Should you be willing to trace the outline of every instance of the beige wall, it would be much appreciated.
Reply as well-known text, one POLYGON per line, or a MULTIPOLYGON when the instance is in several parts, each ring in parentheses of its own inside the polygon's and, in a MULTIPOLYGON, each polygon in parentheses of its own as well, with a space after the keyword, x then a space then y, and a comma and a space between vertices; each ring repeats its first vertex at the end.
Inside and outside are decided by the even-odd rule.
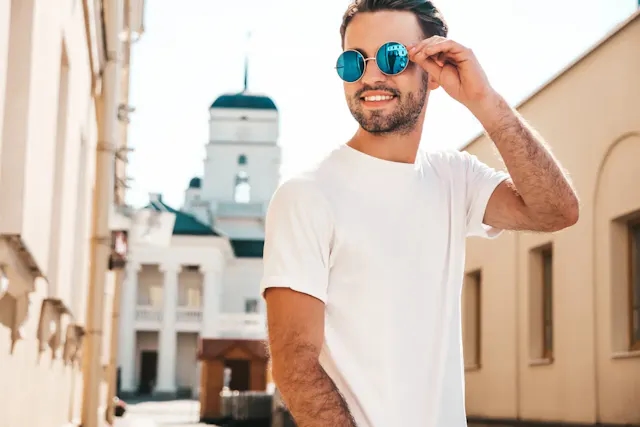
MULTIPOLYGON (((469 417, 509 418, 590 423, 640 423, 640 352, 630 351, 627 338, 628 329, 626 242, 616 219, 640 210, 640 79, 640 54, 640 18, 637 13, 622 29, 518 108, 523 115, 548 141, 554 153, 570 173, 581 199, 582 207, 580 220, 574 227, 555 234, 505 233, 494 241, 470 239, 467 254, 467 271, 481 270, 481 350, 479 366, 468 365, 466 375, 467 410, 469 417), (538 352, 542 334, 536 316, 538 294, 534 288, 536 267, 530 250, 549 243, 553 244, 553 358, 547 359, 538 352)), ((467 149, 489 164, 500 167, 493 144, 483 135, 470 143, 467 149)), ((473 334, 466 321, 465 352, 468 361, 473 334)))
POLYGON ((57 3, 44 0, 14 0, 0 2, 0 200, 0 232, 4 240, 10 235, 20 235, 37 268, 46 278, 34 279, 25 267, 25 259, 2 240, 0 260, 10 279, 10 293, 0 299, 0 376, 2 384, 0 388, 0 424, 9 427, 61 426, 79 418, 82 400, 82 377, 79 361, 73 363, 63 357, 66 328, 71 321, 83 322, 85 317, 89 254, 88 247, 97 126, 91 91, 91 75, 82 2, 57 3), (50 338, 48 323, 58 317, 50 313, 41 326, 41 307, 46 298, 58 299, 75 317, 64 315, 55 332, 59 334, 57 344, 52 346, 45 342, 50 338))
MULTIPOLYGON (((88 351, 85 338, 85 345, 68 333, 70 325, 86 327, 89 293, 90 241, 96 173, 96 156, 99 124, 96 97, 112 95, 108 88, 97 94, 97 72, 106 65, 101 55, 103 22, 97 6, 101 4, 119 16, 124 15, 125 2, 119 1, 98 2, 91 0, 56 2, 48 0, 0 0, 0 201, 0 267, 9 279, 9 292, 0 299, 0 426, 5 427, 55 427, 80 424, 83 405, 90 413, 83 422, 88 427, 103 425, 108 395, 107 376, 102 374, 110 361, 113 303, 116 285, 114 272, 107 273, 104 290, 94 283, 93 289, 101 289, 94 302, 105 309, 94 326, 102 346, 93 346, 95 353, 88 351), (82 370, 99 365, 94 383, 82 370), (98 397, 87 405, 89 395, 98 397)), ((113 32, 117 23, 104 25, 113 32)))

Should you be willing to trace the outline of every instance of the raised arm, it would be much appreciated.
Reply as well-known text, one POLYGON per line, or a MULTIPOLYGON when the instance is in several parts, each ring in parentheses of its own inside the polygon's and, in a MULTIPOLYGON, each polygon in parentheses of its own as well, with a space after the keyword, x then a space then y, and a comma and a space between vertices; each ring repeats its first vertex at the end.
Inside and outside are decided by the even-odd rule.
POLYGON ((492 88, 482 67, 470 49, 452 40, 437 36, 433 36, 410 47, 410 58, 419 65, 452 97, 468 108, 480 122, 498 149, 512 178, 502 181, 490 197, 484 215, 484 224, 499 229, 539 231, 557 231, 577 223, 579 213, 579 201, 566 175, 541 138, 499 94, 492 88))
POLYGON ((498 149, 511 176, 512 181, 506 181, 499 185, 489 201, 485 216, 485 223, 498 228, 549 232, 563 229, 576 223, 579 215, 579 201, 569 180, 559 163, 554 157, 541 136, 535 132, 517 112, 509 106, 502 97, 496 95, 489 100, 484 108, 478 110, 477 114, 487 133, 498 149))
POLYGON ((286 288, 269 288, 265 293, 267 308, 269 336, 269 344, 272 360, 272 375, 284 400, 299 427, 354 427, 355 423, 343 398, 334 383, 321 366, 318 359, 324 340, 324 303, 314 297, 286 288))
POLYGON ((269 346, 272 360, 273 377, 284 401, 299 427, 354 427, 355 423, 340 392, 319 363, 319 355, 324 342, 324 317, 327 298, 334 225, 332 213, 328 202, 312 181, 299 178, 285 183, 274 194, 267 213, 265 227, 264 272, 261 284, 267 307, 269 346))

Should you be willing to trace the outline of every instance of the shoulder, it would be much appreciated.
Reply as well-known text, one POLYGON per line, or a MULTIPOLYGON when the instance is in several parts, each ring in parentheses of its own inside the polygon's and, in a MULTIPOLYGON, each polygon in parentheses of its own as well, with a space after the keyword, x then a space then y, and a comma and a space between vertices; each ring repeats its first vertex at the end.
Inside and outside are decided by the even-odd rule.
POLYGON ((271 199, 271 205, 284 203, 289 204, 295 204, 303 202, 307 203, 316 201, 319 202, 323 199, 323 194, 320 183, 315 175, 311 173, 301 173, 289 178, 285 180, 278 186, 271 199))
POLYGON ((316 168, 295 175, 285 180, 278 186, 271 199, 268 210, 271 215, 275 212, 281 212, 286 211, 302 215, 317 215, 330 210, 330 208, 326 194, 326 183, 322 176, 321 171, 316 168))
POLYGON ((292 240, 294 235, 300 237, 313 233, 324 236, 330 236, 335 223, 333 210, 327 199, 315 174, 307 172, 292 177, 282 182, 273 194, 265 215, 265 237, 273 240, 279 234, 281 239, 288 235, 292 240))
POLYGON ((332 151, 315 163, 306 169, 284 180, 277 188, 272 197, 271 204, 295 204, 302 203, 306 204, 309 208, 321 206, 326 207, 330 196, 339 188, 341 172, 344 163, 341 158, 340 148, 332 151))

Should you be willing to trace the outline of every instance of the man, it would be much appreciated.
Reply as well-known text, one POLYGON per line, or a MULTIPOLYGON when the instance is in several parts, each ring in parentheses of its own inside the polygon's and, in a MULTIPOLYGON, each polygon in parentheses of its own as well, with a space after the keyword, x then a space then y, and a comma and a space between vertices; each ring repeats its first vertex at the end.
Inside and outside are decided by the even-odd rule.
POLYGON ((420 426, 455 427, 466 426, 459 301, 464 272, 465 238, 470 235, 496 237, 503 229, 553 232, 570 226, 578 220, 579 203, 575 192, 542 140, 492 87, 471 50, 446 38, 447 28, 438 10, 428 0, 358 0, 347 9, 341 30, 344 51, 337 63, 338 74, 344 81, 345 100, 360 127, 350 141, 333 152, 314 169, 282 184, 272 198, 266 221, 263 288, 267 306, 269 338, 274 380, 299 427, 416 427, 420 426), (458 152, 423 152, 418 150, 429 92, 440 88, 468 108, 483 126, 501 154, 510 175, 492 169, 470 154, 458 152))

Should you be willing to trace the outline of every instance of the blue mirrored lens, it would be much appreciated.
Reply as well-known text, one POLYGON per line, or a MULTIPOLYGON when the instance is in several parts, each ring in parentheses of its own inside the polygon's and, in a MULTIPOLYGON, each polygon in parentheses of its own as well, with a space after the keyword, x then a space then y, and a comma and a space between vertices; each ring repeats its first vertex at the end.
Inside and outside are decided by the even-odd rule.
POLYGON ((363 75, 365 66, 364 58, 358 51, 344 51, 339 57, 336 66, 337 72, 340 78, 346 82, 352 83, 358 80, 363 75))
POLYGON ((395 75, 400 73, 406 69, 409 62, 408 52, 405 46, 396 42, 388 42, 381 46, 376 55, 376 61, 377 65, 382 72, 388 75, 395 75))

